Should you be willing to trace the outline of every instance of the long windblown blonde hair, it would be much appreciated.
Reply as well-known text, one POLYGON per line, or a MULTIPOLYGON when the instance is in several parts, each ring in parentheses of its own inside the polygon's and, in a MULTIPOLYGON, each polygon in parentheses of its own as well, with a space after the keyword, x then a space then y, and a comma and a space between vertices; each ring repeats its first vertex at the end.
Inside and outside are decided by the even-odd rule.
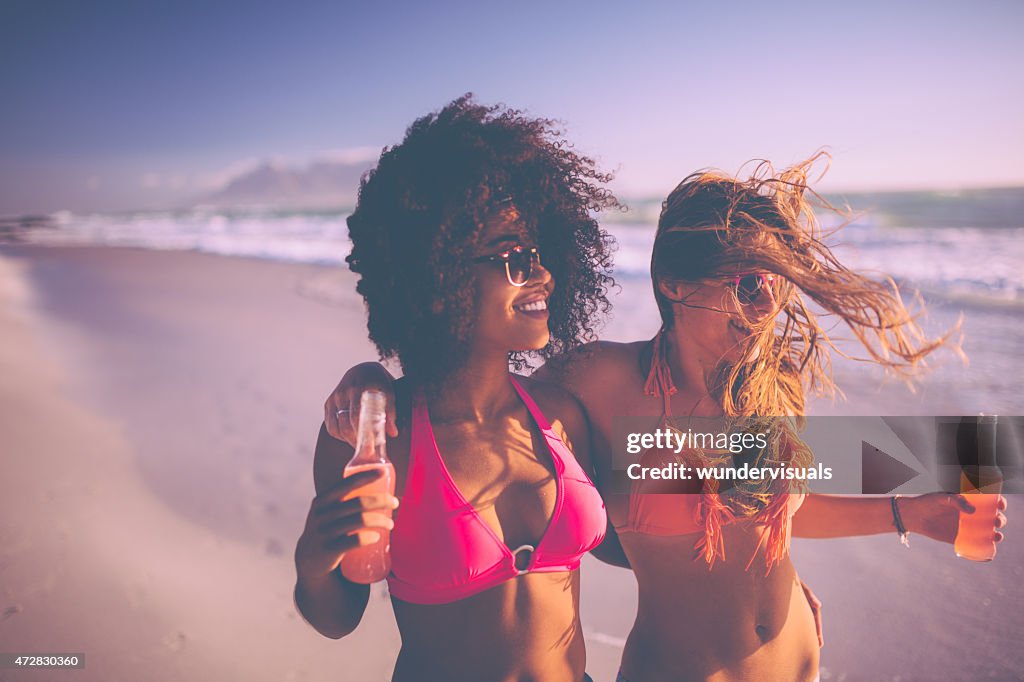
POLYGON ((775 273, 783 281, 778 291, 779 315, 759 321, 747 320, 751 333, 740 361, 724 364, 709 389, 721 398, 726 416, 803 416, 807 391, 830 394, 837 390, 832 379, 831 352, 873 362, 912 380, 928 355, 944 345, 959 353, 959 324, 938 338, 928 338, 917 322, 922 312, 919 298, 913 298, 914 310, 908 309, 895 282, 889 277, 873 278, 842 265, 825 243, 815 209, 831 211, 848 220, 849 212, 837 209, 810 188, 808 178, 816 163, 831 161, 827 151, 777 173, 768 161, 759 162, 748 179, 737 179, 716 171, 699 172, 684 179, 663 203, 652 260, 652 279, 665 328, 672 326, 672 301, 659 291, 658 282, 693 282, 718 276, 750 271, 775 273), (859 341, 868 357, 849 356, 837 347, 807 303, 809 298, 827 314, 840 318, 859 341))

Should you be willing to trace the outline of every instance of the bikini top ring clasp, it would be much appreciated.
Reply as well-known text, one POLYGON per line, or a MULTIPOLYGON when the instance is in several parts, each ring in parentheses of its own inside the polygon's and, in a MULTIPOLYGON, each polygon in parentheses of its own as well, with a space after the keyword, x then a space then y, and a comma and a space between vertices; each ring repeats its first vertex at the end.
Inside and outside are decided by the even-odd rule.
MULTIPOLYGON (((534 546, 529 544, 525 544, 518 547, 512 552, 513 558, 513 562, 516 568, 517 576, 523 575, 528 573, 529 569, 520 569, 518 560, 520 552, 528 551, 530 554, 530 558, 532 561, 532 554, 535 550, 534 546)), ((530 561, 527 561, 527 566, 529 565, 530 561)))

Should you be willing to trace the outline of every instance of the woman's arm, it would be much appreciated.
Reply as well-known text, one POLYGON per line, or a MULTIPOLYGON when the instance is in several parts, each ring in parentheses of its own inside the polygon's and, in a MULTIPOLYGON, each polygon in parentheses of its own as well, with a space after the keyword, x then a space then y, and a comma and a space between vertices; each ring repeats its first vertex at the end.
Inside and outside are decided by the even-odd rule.
POLYGON ((818 494, 809 494, 792 519, 792 534, 797 537, 814 538, 830 538, 877 534, 896 531, 889 497, 873 498, 818 494))
POLYGON ((336 639, 351 633, 358 625, 366 608, 370 586, 350 582, 341 573, 339 565, 344 554, 355 547, 375 542, 380 536, 373 528, 391 528, 393 524, 382 511, 395 508, 398 502, 393 496, 377 495, 354 496, 355 491, 375 479, 381 472, 364 472, 342 479, 341 474, 353 451, 351 447, 331 437, 323 425, 317 441, 314 464, 314 479, 317 494, 311 505, 304 531, 297 544, 295 558, 297 579, 294 594, 296 606, 307 622, 323 635, 336 639))
MULTIPOLYGON (((360 397, 364 391, 374 389, 382 391, 386 397, 386 430, 388 436, 393 438, 398 436, 394 391, 395 378, 380 362, 370 362, 358 363, 347 370, 335 389, 328 397, 324 405, 324 423, 330 436, 354 446, 360 397)), ((537 380, 565 387, 564 376, 570 363, 571 353, 563 353, 552 358, 532 375, 537 380)))
POLYGON ((352 583, 344 578, 339 571, 333 571, 325 576, 298 577, 294 593, 296 607, 308 623, 324 636, 334 639, 339 639, 353 632, 360 622, 368 602, 369 586, 352 583))
POLYGON ((614 527, 609 518, 604 539, 601 544, 594 548, 591 553, 594 557, 607 564, 614 566, 631 570, 631 565, 622 547, 614 527))
MULTIPOLYGON (((832 538, 878 534, 896 531, 892 510, 892 497, 872 498, 868 497, 810 494, 793 518, 792 532, 794 536, 808 538, 832 538)), ((924 535, 943 542, 952 543, 956 537, 960 512, 973 513, 974 508, 963 495, 938 492, 915 496, 902 496, 897 502, 901 516, 908 531, 924 535)), ((1005 514, 998 512, 995 527, 1002 527, 1006 522, 1005 514)), ((1006 509, 1005 498, 1000 499, 1000 509, 1006 509)), ((996 531, 996 542, 1002 540, 1002 534, 996 531)))
MULTIPOLYGON (((567 391, 559 389, 563 406, 558 412, 565 434, 565 441, 588 477, 593 481, 598 480, 592 456, 593 434, 592 427, 584 406, 576 397, 567 391)), ((615 530, 609 518, 604 539, 601 544, 591 550, 591 554, 603 562, 618 567, 630 569, 631 565, 622 548, 615 530)))
MULTIPOLYGON (((600 347, 601 342, 596 342, 550 357, 545 364, 534 372, 531 378, 560 387, 572 397, 575 408, 571 413, 579 415, 579 423, 575 428, 585 433, 586 446, 578 449, 573 448, 578 460, 592 481, 598 484, 600 490, 600 475, 597 469, 594 429, 586 408, 585 401, 581 397, 586 386, 581 384, 581 379, 592 378, 599 369, 593 361, 595 350, 600 347)), ((622 547, 612 522, 609 517, 604 541, 590 553, 605 563, 622 568, 631 569, 631 565, 622 547)))

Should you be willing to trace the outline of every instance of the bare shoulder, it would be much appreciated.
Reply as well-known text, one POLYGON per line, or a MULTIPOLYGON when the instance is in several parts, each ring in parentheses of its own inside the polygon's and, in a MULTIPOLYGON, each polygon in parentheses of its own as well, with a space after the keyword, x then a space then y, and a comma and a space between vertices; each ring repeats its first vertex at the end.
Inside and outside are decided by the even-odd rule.
POLYGON ((542 375, 556 377, 571 390, 571 385, 581 385, 603 380, 609 376, 633 369, 638 361, 639 355, 646 341, 624 343, 607 341, 596 341, 582 346, 551 359, 542 369, 542 375))
POLYGON ((562 385, 539 378, 514 375, 516 380, 528 393, 549 420, 569 418, 582 412, 582 407, 578 399, 562 385))
POLYGON ((621 367, 627 365, 631 368, 637 362, 643 348, 650 343, 646 339, 641 341, 625 342, 599 341, 587 345, 592 347, 590 351, 592 362, 598 362, 613 367, 621 367))
POLYGON ((626 343, 599 341, 584 345, 552 361, 551 371, 543 376, 544 379, 557 382, 582 400, 587 405, 590 396, 602 394, 608 391, 610 387, 623 387, 640 375, 638 370, 641 352, 647 343, 643 341, 626 343))

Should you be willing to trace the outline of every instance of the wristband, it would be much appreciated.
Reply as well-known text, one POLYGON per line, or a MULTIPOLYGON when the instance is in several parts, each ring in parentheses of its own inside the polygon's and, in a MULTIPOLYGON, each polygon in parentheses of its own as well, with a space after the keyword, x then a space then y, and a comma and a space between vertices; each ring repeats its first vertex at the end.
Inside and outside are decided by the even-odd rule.
POLYGON ((900 538, 900 543, 908 548, 910 547, 909 542, 909 532, 903 522, 899 509, 897 501, 903 496, 895 494, 891 499, 891 505, 894 525, 900 538))

